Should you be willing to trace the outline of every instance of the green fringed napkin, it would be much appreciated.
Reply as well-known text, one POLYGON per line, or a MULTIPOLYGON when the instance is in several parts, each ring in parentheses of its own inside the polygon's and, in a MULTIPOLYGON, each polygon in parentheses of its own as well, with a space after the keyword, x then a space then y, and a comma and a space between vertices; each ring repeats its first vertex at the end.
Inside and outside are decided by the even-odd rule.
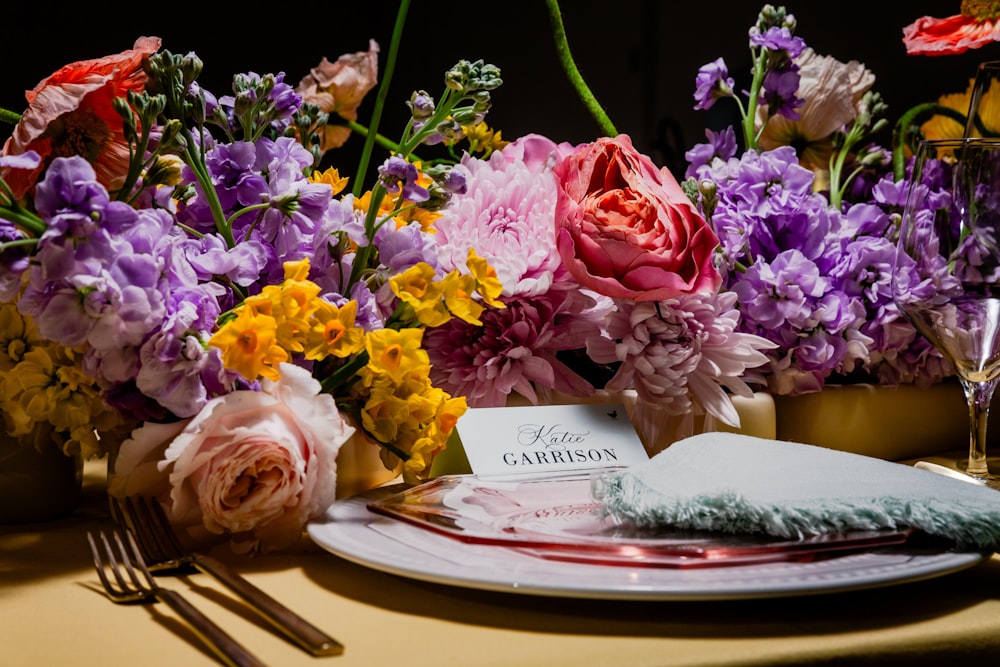
POLYGON ((678 441, 643 464, 594 474, 593 493, 610 517, 629 520, 641 526, 666 526, 740 533, 761 533, 790 538, 853 530, 917 528, 929 534, 950 539, 960 546, 992 551, 1000 550, 1000 491, 893 462, 815 446, 726 433, 708 433, 678 441))

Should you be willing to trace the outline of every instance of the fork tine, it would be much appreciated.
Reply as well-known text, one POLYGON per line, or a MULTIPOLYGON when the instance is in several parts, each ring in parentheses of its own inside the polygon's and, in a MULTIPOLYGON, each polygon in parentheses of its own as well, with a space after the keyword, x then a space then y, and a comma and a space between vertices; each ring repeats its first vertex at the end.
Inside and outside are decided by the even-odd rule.
MULTIPOLYGON (((106 568, 92 533, 88 530, 87 538, 91 551, 95 568, 105 592, 111 595, 114 590, 112 585, 106 574, 106 568)), ((101 535, 103 539, 103 531, 101 535)), ((107 544, 106 540, 103 541, 107 544)))
POLYGON ((177 537, 161 504, 154 499, 139 497, 138 503, 143 513, 150 521, 150 525, 158 535, 162 537, 162 542, 168 547, 164 550, 171 553, 174 558, 180 558, 185 552, 177 537))
POLYGON ((115 536, 118 546, 121 552, 128 571, 134 583, 141 588, 144 584, 140 582, 132 565, 139 569, 143 576, 145 581, 145 587, 151 589, 156 589, 157 585, 154 580, 152 575, 146 565, 133 535, 131 531, 116 531, 115 536), (121 532, 124 532, 130 548, 130 554, 125 554, 125 546, 121 538, 121 532))
MULTIPOLYGON (((129 587, 121 572, 122 568, 117 559, 113 548, 104 531, 100 531, 99 535, 104 547, 104 552, 106 555, 109 563, 109 567, 119 586, 122 591, 127 591, 129 587)), ((129 562, 127 556, 124 552, 124 547, 117 532, 114 535, 122 555, 121 559, 128 568, 132 581, 138 583, 136 578, 129 562)))

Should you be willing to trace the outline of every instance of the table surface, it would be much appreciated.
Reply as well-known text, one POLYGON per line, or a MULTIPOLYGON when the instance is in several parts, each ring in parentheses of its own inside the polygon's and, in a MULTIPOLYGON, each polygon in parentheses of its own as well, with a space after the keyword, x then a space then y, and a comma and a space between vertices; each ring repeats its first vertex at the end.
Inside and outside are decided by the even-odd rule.
MULTIPOLYGON (((810 596, 756 600, 680 602, 578 600, 481 591, 424 582, 387 574, 342 559, 308 543, 291 553, 230 561, 251 581, 341 641, 347 648, 342 656, 315 658, 293 647, 205 574, 159 580, 180 592, 269 665, 394 666, 612 665, 616 666, 838 664, 866 663, 951 664, 1000 655, 1000 555, 970 569, 934 579, 874 589, 810 596)), ((66 664, 137 665, 170 667, 220 664, 166 605, 114 605, 104 597, 92 566, 85 531, 112 527, 105 494, 104 461, 86 464, 83 502, 72 516, 43 523, 0 526, 0 663, 9 667, 66 664)))

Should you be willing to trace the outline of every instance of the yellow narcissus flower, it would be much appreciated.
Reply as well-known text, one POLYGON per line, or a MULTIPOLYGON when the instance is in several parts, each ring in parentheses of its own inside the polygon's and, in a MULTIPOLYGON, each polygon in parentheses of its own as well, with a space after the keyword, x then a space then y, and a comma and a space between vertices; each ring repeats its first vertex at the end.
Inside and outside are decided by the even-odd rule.
POLYGON ((320 360, 330 356, 345 358, 362 351, 365 345, 365 333, 362 328, 356 326, 357 302, 353 300, 339 307, 319 299, 316 310, 312 313, 312 326, 307 333, 304 349, 306 358, 310 360, 320 360))
POLYGON ((79 453, 88 458, 98 457, 106 453, 106 444, 102 442, 97 432, 108 433, 123 426, 124 422, 119 414, 104 403, 96 382, 80 370, 78 357, 73 351, 54 345, 33 347, 17 365, 4 375, 0 388, 0 402, 9 434, 37 447, 55 445, 66 455, 79 453))
POLYGON ((436 274, 434 268, 424 262, 420 262, 405 271, 390 278, 389 282, 393 293, 413 309, 416 318, 423 325, 433 327, 439 326, 447 322, 452 316, 443 300, 444 292, 443 282, 434 280, 436 274))
POLYGON ((208 344, 222 350, 223 363, 228 368, 251 380, 263 377, 274 380, 279 380, 278 364, 289 359, 288 353, 276 343, 277 329, 277 320, 273 317, 258 313, 250 308, 240 308, 236 318, 228 322, 211 337, 208 344))
POLYGON ((14 304, 3 304, 0 308, 0 373, 9 372, 21 361, 29 350, 36 346, 41 345, 43 341, 32 319, 23 317, 14 304))
POLYGON ((478 256, 474 248, 469 247, 467 265, 471 275, 476 279, 476 289, 486 304, 492 307, 499 308, 506 307, 504 303, 498 300, 503 290, 503 284, 499 279, 495 269, 489 265, 486 259, 478 256))
POLYGON ((429 356, 421 347, 423 330, 415 328, 408 328, 400 330, 384 329, 369 332, 365 338, 365 346, 369 356, 368 364, 362 371, 362 375, 366 372, 387 375, 398 384, 417 366, 429 366, 429 356))
POLYGON ((470 125, 462 126, 462 137, 469 143, 469 153, 474 154, 480 153, 484 159, 495 151, 502 150, 509 142, 503 140, 500 131, 495 131, 488 126, 483 120, 475 125, 470 125))
POLYGON ((470 275, 461 275, 455 270, 446 276, 442 283, 444 300, 448 312, 471 324, 482 326, 482 322, 479 318, 485 308, 473 299, 473 292, 476 286, 476 279, 470 275))

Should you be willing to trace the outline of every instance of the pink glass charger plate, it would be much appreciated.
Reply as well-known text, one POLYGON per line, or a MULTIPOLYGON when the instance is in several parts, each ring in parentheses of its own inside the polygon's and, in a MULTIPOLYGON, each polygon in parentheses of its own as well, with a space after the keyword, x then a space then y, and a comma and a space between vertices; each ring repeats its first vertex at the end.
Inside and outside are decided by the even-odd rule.
POLYGON ((515 548, 537 557, 555 560, 635 567, 669 567, 684 568, 728 566, 784 560, 808 560, 836 552, 902 544, 913 536, 914 531, 859 531, 792 539, 768 536, 660 528, 641 528, 626 522, 616 522, 602 515, 600 504, 592 498, 588 476, 518 480, 470 475, 457 475, 438 478, 373 501, 366 506, 370 510, 467 543, 515 548))
POLYGON ((972 567, 988 559, 990 555, 909 543, 829 552, 821 557, 801 559, 787 558, 755 563, 732 561, 713 567, 637 567, 577 557, 562 560, 559 546, 526 547, 514 542, 502 544, 465 540, 372 510, 368 507, 400 492, 399 486, 378 488, 333 503, 323 518, 307 525, 308 534, 316 544, 336 556, 371 569, 416 580, 478 590, 567 598, 641 601, 756 599, 821 594, 888 586, 934 578, 972 567), (538 548, 545 554, 531 553, 538 548))

